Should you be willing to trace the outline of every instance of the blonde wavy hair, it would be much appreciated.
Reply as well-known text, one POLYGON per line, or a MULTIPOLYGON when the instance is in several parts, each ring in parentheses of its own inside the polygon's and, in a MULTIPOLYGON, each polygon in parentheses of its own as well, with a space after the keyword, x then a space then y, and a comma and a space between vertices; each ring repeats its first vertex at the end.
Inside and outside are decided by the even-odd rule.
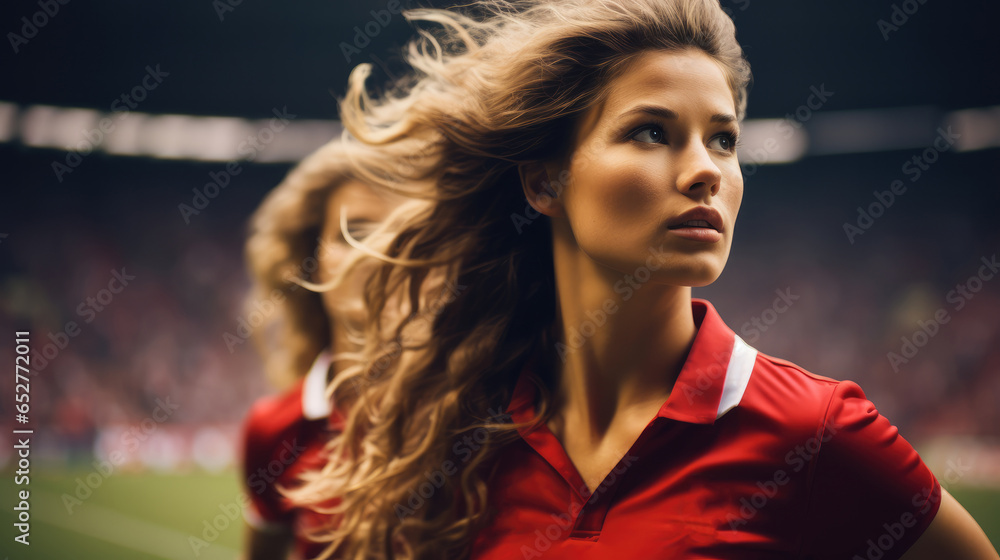
POLYGON ((370 309, 362 369, 336 376, 331 390, 348 411, 344 430, 330 443, 330 462, 292 497, 332 516, 329 523, 315 538, 329 542, 324 555, 355 560, 375 558, 459 558, 468 556, 473 540, 492 512, 487 493, 493 456, 516 436, 516 427, 502 418, 519 371, 530 361, 543 382, 536 423, 548 419, 556 312, 550 228, 544 215, 532 218, 541 222, 515 227, 528 212, 518 173, 520 164, 565 161, 575 120, 605 96, 607 83, 627 70, 638 54, 651 49, 701 49, 725 71, 739 119, 744 118, 750 74, 731 21, 716 0, 570 0, 521 2, 479 1, 467 14, 443 10, 406 11, 407 19, 438 24, 433 30, 421 28, 406 52, 414 73, 378 99, 364 87, 371 66, 362 64, 353 71, 340 113, 347 132, 358 141, 348 152, 357 177, 430 202, 402 221, 365 296, 370 309), (458 470, 416 508, 412 496, 450 461, 458 470), (458 461, 454 444, 473 434, 486 443, 458 461), (385 309, 402 304, 401 318, 389 321, 385 309), (442 286, 453 294, 441 303, 442 286))

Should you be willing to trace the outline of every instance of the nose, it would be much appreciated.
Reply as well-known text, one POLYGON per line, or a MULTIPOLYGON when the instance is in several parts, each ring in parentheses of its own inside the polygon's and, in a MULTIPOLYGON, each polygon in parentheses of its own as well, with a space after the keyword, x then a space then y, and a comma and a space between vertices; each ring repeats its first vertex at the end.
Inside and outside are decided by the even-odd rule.
POLYGON ((678 162, 680 170, 677 179, 677 187, 679 191, 691 197, 704 196, 714 196, 718 194, 721 184, 722 173, 711 156, 708 149, 699 141, 692 141, 687 144, 682 151, 678 162))

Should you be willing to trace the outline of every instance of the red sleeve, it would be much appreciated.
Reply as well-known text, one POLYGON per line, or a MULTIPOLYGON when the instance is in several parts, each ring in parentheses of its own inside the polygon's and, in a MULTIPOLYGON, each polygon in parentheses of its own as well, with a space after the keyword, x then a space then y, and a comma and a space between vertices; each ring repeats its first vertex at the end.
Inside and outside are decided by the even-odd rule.
POLYGON ((291 522, 292 512, 277 489, 276 483, 283 473, 284 465, 279 462, 280 470, 272 468, 276 458, 275 453, 281 450, 284 442, 296 434, 301 418, 301 382, 291 390, 279 396, 260 399, 253 404, 244 423, 243 432, 242 485, 250 501, 250 511, 246 512, 247 521, 253 526, 261 530, 275 529, 291 522))
POLYGON ((857 384, 845 380, 836 386, 826 413, 823 441, 812 475, 811 491, 807 508, 804 558, 827 559, 844 559, 859 558, 891 560, 900 558, 925 530, 933 519, 940 504, 941 488, 938 481, 913 448, 887 419, 879 413, 857 384))

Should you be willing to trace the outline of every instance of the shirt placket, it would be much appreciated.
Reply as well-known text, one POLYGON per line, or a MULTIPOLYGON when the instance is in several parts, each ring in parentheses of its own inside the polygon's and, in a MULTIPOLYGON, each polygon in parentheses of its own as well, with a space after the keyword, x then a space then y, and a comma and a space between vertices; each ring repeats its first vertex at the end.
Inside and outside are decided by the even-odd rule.
POLYGON ((632 463, 638 459, 642 449, 664 419, 658 416, 650 422, 625 454, 597 488, 592 492, 588 489, 579 472, 554 434, 543 424, 531 431, 522 433, 522 438, 561 475, 563 480, 570 488, 570 502, 560 514, 569 513, 573 518, 572 529, 568 537, 572 539, 596 541, 599 537, 609 510, 623 479, 632 463))

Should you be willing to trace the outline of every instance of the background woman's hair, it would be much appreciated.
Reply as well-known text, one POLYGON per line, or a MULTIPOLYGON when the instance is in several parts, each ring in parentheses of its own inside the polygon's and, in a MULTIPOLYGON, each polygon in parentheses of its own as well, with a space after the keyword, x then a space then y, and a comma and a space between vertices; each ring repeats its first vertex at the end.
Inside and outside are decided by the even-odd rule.
POLYGON ((318 249, 329 198, 338 187, 350 179, 348 163, 340 140, 325 145, 302 161, 269 193, 249 220, 248 237, 245 247, 245 257, 253 285, 244 304, 246 317, 262 317, 263 322, 252 326, 252 338, 263 359, 269 380, 278 387, 284 387, 305 374, 318 353, 330 343, 332 326, 325 312, 320 293, 303 287, 292 279, 310 280, 318 267, 318 249))
POLYGON ((468 16, 444 10, 414 10, 406 17, 441 25, 436 31, 422 30, 407 52, 415 73, 377 100, 368 94, 364 84, 371 66, 362 64, 353 71, 340 114, 347 131, 359 141, 349 152, 358 178, 431 201, 402 222, 366 295, 370 315, 363 370, 338 375, 332 386, 339 403, 351 403, 344 431, 331 442, 331 462, 293 497, 333 515, 333 521, 316 538, 331 541, 326 552, 342 558, 454 558, 467 556, 476 531, 488 520, 487 485, 495 452, 516 436, 515 426, 501 419, 518 373, 533 359, 544 383, 536 423, 549 417, 548 397, 556 315, 550 229, 546 219, 526 206, 517 165, 534 162, 564 162, 576 117, 602 99, 607 82, 626 70, 637 55, 647 50, 697 48, 712 56, 726 74, 739 119, 745 114, 749 68, 736 41, 734 25, 715 0, 569 0, 516 2, 480 1, 468 16), (448 460, 459 470, 427 500, 411 500, 430 473, 441 473, 448 460), (472 434, 485 444, 456 457, 454 443, 472 434), (393 306, 402 306, 402 313, 385 314, 393 306))

